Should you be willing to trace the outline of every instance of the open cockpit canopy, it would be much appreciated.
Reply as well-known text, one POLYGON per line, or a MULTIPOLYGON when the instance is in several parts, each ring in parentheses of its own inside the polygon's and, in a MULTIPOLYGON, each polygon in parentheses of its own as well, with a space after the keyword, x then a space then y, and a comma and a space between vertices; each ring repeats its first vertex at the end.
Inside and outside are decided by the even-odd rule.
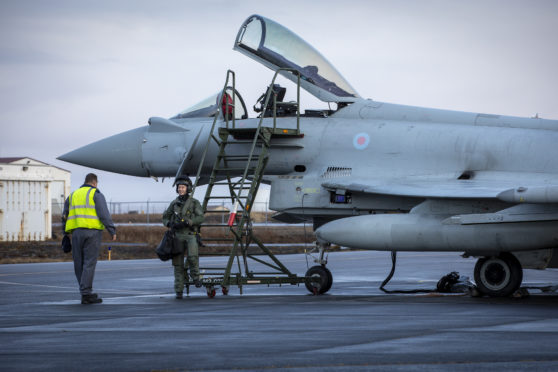
MULTIPOLYGON (((244 22, 239 31, 233 49, 238 51, 252 58, 275 71, 280 68, 288 68, 297 70, 301 75, 301 87, 319 99, 326 102, 353 102, 360 98, 358 94, 336 69, 313 47, 291 31, 274 21, 258 15, 252 15, 244 22)), ((298 77, 290 71, 281 71, 280 74, 296 83, 298 77)))
POLYGON ((234 95, 232 87, 227 87, 224 97, 222 94, 222 90, 216 93, 194 105, 182 111, 170 119, 200 118, 201 117, 214 117, 220 107, 221 108, 220 112, 223 113, 234 114, 235 119, 245 119, 248 117, 246 107, 244 102, 237 90, 234 95))

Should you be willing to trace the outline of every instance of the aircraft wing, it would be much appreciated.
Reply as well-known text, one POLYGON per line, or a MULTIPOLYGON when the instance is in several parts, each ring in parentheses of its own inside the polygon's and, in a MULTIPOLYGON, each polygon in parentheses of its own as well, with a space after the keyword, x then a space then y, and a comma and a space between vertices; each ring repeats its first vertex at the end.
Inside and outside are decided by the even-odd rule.
POLYGON ((526 185, 518 181, 502 180, 486 180, 430 179, 426 177, 411 178, 386 180, 357 178, 327 181, 322 183, 323 188, 334 190, 345 190, 349 191, 407 197, 443 199, 498 199, 506 202, 515 203, 525 202, 530 203, 558 203, 558 187, 555 183, 550 185, 546 183, 530 183, 526 185))

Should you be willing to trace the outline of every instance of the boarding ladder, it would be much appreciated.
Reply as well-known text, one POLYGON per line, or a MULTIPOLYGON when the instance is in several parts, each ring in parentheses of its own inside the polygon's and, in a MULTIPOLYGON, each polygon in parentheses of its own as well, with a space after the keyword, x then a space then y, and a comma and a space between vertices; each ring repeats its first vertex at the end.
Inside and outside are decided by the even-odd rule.
MULTIPOLYGON (((265 97, 264 109, 273 99, 273 126, 264 125, 265 110, 261 113, 258 126, 249 128, 238 128, 234 113, 236 101, 235 76, 234 71, 228 70, 224 87, 218 102, 220 103, 199 165, 193 190, 197 187, 208 151, 213 143, 218 146, 218 152, 211 172, 202 206, 207 220, 209 216, 222 214, 222 223, 207 222, 201 226, 204 243, 230 244, 231 248, 227 264, 225 268, 200 267, 200 273, 203 273, 202 283, 206 288, 209 297, 215 296, 215 286, 220 286, 223 293, 227 295, 230 285, 238 285, 241 295, 243 285, 254 284, 289 284, 293 285, 315 280, 291 273, 269 249, 253 233, 251 211, 269 159, 269 149, 273 138, 285 138, 302 137, 300 130, 300 74, 296 70, 280 69, 275 74, 265 97), (297 88, 297 129, 277 128, 276 121, 277 94, 272 88, 276 78, 281 70, 291 71, 298 76, 297 88), (230 202, 234 206, 231 211, 213 210, 209 209, 209 202, 217 200, 230 202), (228 233, 225 238, 207 238, 202 230, 208 228, 220 228, 228 233), (250 270, 248 261, 254 261, 272 270, 264 272, 255 272, 250 270), (257 257, 249 249, 252 245, 261 256, 257 257), (223 119, 223 123, 217 124, 219 118, 223 119), (235 259, 237 263, 236 269, 233 269, 235 259), (224 214, 228 214, 225 223, 224 214)), ((187 293, 192 282, 186 284, 187 293)))

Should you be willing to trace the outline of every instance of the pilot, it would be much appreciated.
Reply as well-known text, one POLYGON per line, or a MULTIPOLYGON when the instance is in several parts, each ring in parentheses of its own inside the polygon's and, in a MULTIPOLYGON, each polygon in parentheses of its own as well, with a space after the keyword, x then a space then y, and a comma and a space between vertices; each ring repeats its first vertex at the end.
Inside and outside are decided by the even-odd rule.
POLYGON ((201 283, 199 279, 199 264, 197 234, 199 234, 199 227, 204 220, 204 213, 199 201, 194 198, 190 194, 192 190, 192 181, 187 177, 178 177, 175 182, 178 197, 170 203, 162 218, 164 225, 175 231, 175 244, 179 244, 182 248, 183 253, 173 257, 172 262, 174 269, 174 287, 176 294, 176 299, 182 299, 185 280, 190 269, 190 276, 197 288, 201 287, 201 283))

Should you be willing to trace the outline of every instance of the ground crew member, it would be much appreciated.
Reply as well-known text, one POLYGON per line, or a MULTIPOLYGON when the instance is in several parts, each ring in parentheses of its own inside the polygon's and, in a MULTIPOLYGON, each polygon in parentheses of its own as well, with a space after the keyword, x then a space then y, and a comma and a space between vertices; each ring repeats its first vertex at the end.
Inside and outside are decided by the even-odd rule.
POLYGON ((204 220, 203 210, 199 201, 194 198, 190 194, 192 190, 192 181, 187 177, 179 177, 175 182, 178 197, 172 201, 163 215, 163 224, 175 231, 175 244, 179 244, 184 252, 172 258, 172 262, 174 269, 174 287, 176 294, 176 299, 182 299, 184 287, 185 279, 187 280, 188 268, 190 272, 190 276, 197 288, 201 287, 201 283, 199 279, 199 264, 197 234, 199 234, 199 227, 204 220))
POLYGON ((78 189, 71 193, 65 201, 62 221, 65 233, 71 234, 72 246, 72 252, 75 273, 80 289, 82 304, 90 304, 101 303, 102 299, 92 292, 92 285, 101 243, 102 231, 106 228, 113 240, 116 240, 116 230, 107 207, 105 197, 97 188, 97 175, 90 173, 85 176, 84 184, 78 189))

